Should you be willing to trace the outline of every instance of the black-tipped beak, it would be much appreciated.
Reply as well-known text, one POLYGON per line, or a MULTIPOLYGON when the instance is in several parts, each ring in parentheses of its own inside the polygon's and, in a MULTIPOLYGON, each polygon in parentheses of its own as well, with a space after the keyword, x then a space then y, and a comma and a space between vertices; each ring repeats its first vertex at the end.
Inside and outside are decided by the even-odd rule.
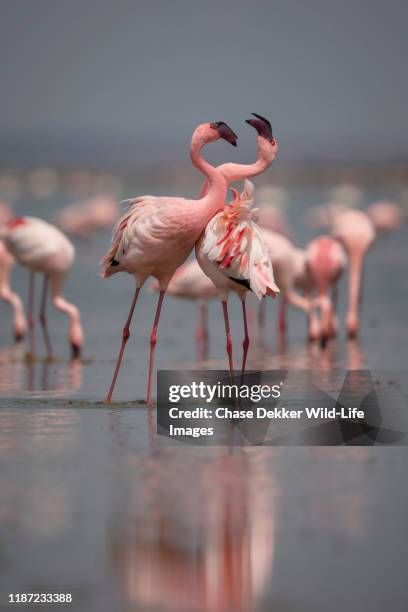
POLYGON ((273 136, 272 127, 269 121, 263 117, 254 113, 251 114, 256 118, 254 119, 249 119, 245 120, 248 124, 252 126, 257 131, 259 135, 267 140, 272 144, 274 144, 275 140, 273 136))
POLYGON ((79 359, 81 356, 81 348, 79 345, 72 343, 71 344, 71 358, 74 359, 79 359))
POLYGON ((217 122, 212 124, 212 126, 218 133, 220 138, 225 140, 233 146, 237 146, 237 136, 229 126, 224 122, 217 122))

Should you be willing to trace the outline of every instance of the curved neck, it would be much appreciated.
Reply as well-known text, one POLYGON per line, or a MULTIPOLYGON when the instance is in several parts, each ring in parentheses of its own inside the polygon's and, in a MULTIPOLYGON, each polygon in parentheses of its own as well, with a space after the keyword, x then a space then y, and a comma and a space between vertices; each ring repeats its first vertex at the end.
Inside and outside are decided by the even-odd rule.
POLYGON ((217 168, 224 176, 228 183, 239 180, 241 180, 255 176, 266 170, 271 164, 275 158, 276 152, 268 142, 267 145, 265 139, 258 136, 258 159, 252 164, 247 164, 227 163, 223 164, 217 168))
MULTIPOLYGON (((256 176, 266 170, 272 163, 276 155, 276 149, 272 148, 264 139, 258 136, 258 159, 252 164, 225 163, 217 167, 217 171, 221 173, 228 185, 233 182, 256 176)), ((198 198, 202 198, 208 190, 208 180, 203 182, 200 190, 198 194, 198 198)))
POLYGON ((210 165, 201 155, 201 150, 206 142, 193 140, 190 147, 190 155, 193 165, 201 172, 205 175, 206 179, 203 183, 207 186, 199 192, 197 203, 203 206, 210 217, 216 211, 224 205, 227 193, 227 183, 222 173, 216 168, 210 165))
POLYGON ((206 143, 205 141, 195 141, 193 140, 190 147, 190 157, 193 164, 198 170, 204 174, 208 182, 209 186, 220 183, 221 179, 220 175, 217 169, 209 164, 201 155, 201 150, 206 143))

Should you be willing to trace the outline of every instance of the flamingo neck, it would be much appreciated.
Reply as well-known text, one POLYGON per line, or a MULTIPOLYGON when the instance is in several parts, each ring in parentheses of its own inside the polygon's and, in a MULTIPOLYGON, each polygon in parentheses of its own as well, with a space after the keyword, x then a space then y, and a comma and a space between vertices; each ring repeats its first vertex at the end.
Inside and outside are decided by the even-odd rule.
POLYGON ((204 182, 206 186, 205 190, 201 190, 197 200, 197 205, 195 210, 206 217, 206 222, 218 210, 222 207, 225 201, 227 193, 227 184, 224 177, 220 171, 209 164, 201 155, 201 150, 206 143, 202 141, 195 142, 193 141, 190 148, 190 156, 193 164, 199 171, 203 173, 206 178, 204 182))
POLYGON ((258 156, 256 161, 252 164, 225 163, 218 167, 218 169, 223 175, 228 183, 229 183, 258 175, 267 169, 272 163, 276 155, 276 148, 271 146, 264 138, 258 136, 258 156))
MULTIPOLYGON (((266 170, 272 163, 276 156, 277 146, 272 147, 264 138, 258 136, 258 156, 256 162, 249 164, 225 163, 221 165, 216 169, 221 173, 228 185, 233 182, 256 176, 266 170)), ((209 185, 208 180, 205 180, 202 185, 197 198, 202 198, 207 192, 209 185)))

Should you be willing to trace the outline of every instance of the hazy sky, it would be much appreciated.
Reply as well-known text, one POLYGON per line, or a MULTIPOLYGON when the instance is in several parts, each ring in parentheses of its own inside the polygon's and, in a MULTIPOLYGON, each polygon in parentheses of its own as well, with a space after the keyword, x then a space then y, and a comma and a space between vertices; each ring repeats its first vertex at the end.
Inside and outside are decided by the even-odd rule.
POLYGON ((2 46, 0 65, 0 132, 2 136, 0 159, 5 160, 124 159, 144 162, 185 159, 191 131, 199 122, 225 120, 241 135, 241 154, 219 144, 221 154, 240 159, 253 143, 252 129, 241 122, 252 110, 270 118, 280 145, 280 158, 286 160, 400 160, 408 156, 407 114, 408 2, 404 0, 276 0, 199 0, 0 0, 0 34, 2 46))

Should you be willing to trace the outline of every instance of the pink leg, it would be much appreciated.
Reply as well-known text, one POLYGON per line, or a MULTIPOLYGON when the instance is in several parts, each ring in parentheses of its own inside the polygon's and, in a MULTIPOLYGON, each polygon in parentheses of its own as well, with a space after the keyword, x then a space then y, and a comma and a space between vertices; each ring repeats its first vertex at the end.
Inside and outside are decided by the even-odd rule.
POLYGON ((44 277, 42 297, 40 315, 40 321, 42 328, 44 340, 46 347, 47 353, 47 357, 50 358, 52 357, 52 347, 49 335, 48 330, 46 315, 46 304, 48 284, 48 278, 45 274, 44 277))
POLYGON ((157 342, 157 330, 161 312, 162 305, 165 293, 165 290, 161 290, 160 293, 156 311, 156 313, 150 340, 150 349, 149 368, 147 388, 147 397, 146 401, 148 406, 152 405, 151 404, 151 392, 152 376, 154 361, 154 355, 155 349, 157 342))
POLYGON ((250 341, 249 338, 247 319, 245 298, 242 301, 242 306, 244 326, 244 334, 243 347, 242 370, 242 374, 245 372, 247 356, 250 341))
POLYGON ((232 343, 230 329, 227 303, 226 301, 222 301, 223 312, 224 318, 226 337, 227 342, 226 344, 226 348, 228 356, 229 364, 229 368, 231 376, 233 376, 233 372, 234 368, 233 364, 232 347, 232 343))
POLYGON ((119 353, 117 360, 113 377, 106 400, 106 402, 110 403, 112 399, 112 395, 114 390, 118 374, 120 369, 125 347, 130 335, 130 326, 133 315, 138 297, 140 290, 140 286, 137 286, 134 295, 131 306, 125 326, 123 330, 122 341, 119 353))
POLYGON ((29 277, 29 311, 28 315, 29 337, 29 356, 33 359, 35 356, 35 342, 34 319, 34 306, 35 280, 35 276, 34 272, 30 272, 29 277))

